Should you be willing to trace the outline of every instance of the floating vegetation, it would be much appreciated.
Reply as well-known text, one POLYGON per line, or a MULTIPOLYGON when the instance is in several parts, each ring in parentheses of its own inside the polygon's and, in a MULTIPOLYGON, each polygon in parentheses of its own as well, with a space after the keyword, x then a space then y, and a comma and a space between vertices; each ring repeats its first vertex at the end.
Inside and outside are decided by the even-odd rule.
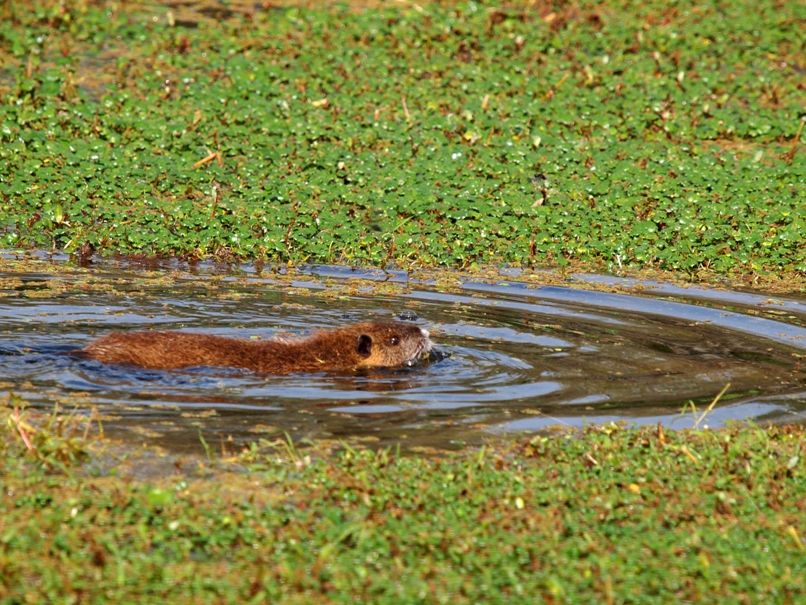
POLYGON ((472 3, 353 10, 343 6, 262 10, 239 3, 222 13, 198 2, 196 21, 172 5, 67 2, 9 3, 0 8, 0 54, 8 63, 0 73, 0 246, 59 249, 85 257, 93 251, 368 264, 479 266, 504 262, 519 265, 651 266, 681 272, 751 273, 804 271, 804 156, 797 153, 803 124, 798 57, 797 3, 754 2, 611 5, 585 1, 561 8, 517 2, 495 10, 472 3))

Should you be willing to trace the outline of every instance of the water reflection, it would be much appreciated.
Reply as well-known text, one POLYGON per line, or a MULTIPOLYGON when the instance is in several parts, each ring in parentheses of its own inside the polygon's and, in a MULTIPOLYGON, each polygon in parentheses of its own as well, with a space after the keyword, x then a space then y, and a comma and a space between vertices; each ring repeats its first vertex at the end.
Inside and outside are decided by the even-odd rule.
POLYGON ((467 282, 447 293, 431 283, 410 281, 403 273, 359 273, 343 268, 319 267, 289 283, 272 275, 214 276, 223 287, 209 288, 211 277, 169 269, 145 272, 108 263, 83 272, 59 264, 57 272, 0 270, 6 288, 0 301, 0 383, 38 406, 48 408, 55 403, 101 407, 107 431, 149 439, 176 449, 197 449, 199 429, 208 438, 247 440, 289 433, 296 437, 366 437, 383 444, 447 446, 480 440, 484 435, 540 430, 554 424, 580 425, 618 420, 680 428, 691 426, 697 416, 685 410, 691 401, 702 408, 729 382, 732 386, 706 420, 712 428, 733 420, 802 420, 806 414, 806 376, 801 362, 806 343, 803 301, 727 292, 699 289, 690 301, 679 290, 629 295, 553 286, 533 287, 518 283, 467 282), (266 376, 219 368, 198 368, 164 373, 73 358, 67 352, 112 329, 176 329, 250 338, 297 333, 350 321, 397 316, 412 319, 430 330, 442 356, 416 367, 342 375, 323 374, 266 376), (396 290, 372 290, 371 279, 397 283, 396 290), (87 288, 87 280, 115 284, 115 289, 87 288), (771 306, 787 315, 781 319, 770 313, 771 306))

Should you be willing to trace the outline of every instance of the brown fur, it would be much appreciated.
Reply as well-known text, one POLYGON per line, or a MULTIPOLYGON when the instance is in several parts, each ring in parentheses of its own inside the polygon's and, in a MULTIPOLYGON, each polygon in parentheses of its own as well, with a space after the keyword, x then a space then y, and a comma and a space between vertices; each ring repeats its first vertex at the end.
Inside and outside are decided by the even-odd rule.
POLYGON ((172 369, 196 366, 218 366, 243 368, 266 374, 285 374, 293 372, 347 370, 370 367, 393 367, 410 363, 430 351, 431 347, 428 332, 412 324, 391 321, 354 324, 331 330, 323 330, 301 339, 253 341, 192 333, 158 331, 144 332, 112 333, 96 339, 78 353, 84 356, 108 363, 130 364, 153 369, 172 369))

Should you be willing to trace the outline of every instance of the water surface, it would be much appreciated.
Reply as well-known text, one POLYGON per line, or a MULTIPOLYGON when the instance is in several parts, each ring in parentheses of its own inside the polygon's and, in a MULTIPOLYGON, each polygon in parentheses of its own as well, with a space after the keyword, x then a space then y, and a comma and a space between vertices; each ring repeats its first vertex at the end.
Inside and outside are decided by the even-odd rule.
POLYGON ((148 270, 128 263, 106 262, 85 270, 44 260, 19 266, 9 254, 0 263, 0 389, 17 393, 37 407, 50 408, 56 403, 85 410, 95 406, 103 413, 107 432, 160 444, 176 450, 199 450, 200 432, 208 443, 236 444, 262 437, 359 438, 371 443, 445 447, 477 442, 485 437, 536 431, 555 425, 579 426, 619 420, 681 429, 699 423, 714 427, 739 419, 766 422, 803 421, 806 417, 806 377, 802 360, 806 350, 806 300, 644 282, 639 294, 590 290, 598 282, 619 286, 617 277, 577 276, 566 285, 532 286, 513 279, 484 281, 465 279, 446 290, 426 280, 413 280, 403 273, 357 272, 342 267, 311 267, 293 277, 249 268, 222 273, 209 266, 192 269, 169 265, 148 270), (247 338, 295 334, 373 318, 404 318, 429 329, 440 354, 431 361, 411 368, 337 375, 319 374, 268 376, 218 368, 154 371, 73 358, 68 352, 111 330, 173 329, 247 338), (699 416, 726 384, 729 390, 705 418, 699 416))

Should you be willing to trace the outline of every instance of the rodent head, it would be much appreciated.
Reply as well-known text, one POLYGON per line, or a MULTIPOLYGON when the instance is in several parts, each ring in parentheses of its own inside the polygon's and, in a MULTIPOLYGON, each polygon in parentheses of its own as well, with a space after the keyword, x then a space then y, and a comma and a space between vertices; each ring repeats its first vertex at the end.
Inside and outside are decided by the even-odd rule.
POLYGON ((374 322, 356 325, 358 332, 356 339, 356 353, 360 359, 358 367, 391 367, 405 365, 410 365, 419 358, 429 352, 432 346, 428 331, 412 324, 393 321, 389 322, 374 322))

